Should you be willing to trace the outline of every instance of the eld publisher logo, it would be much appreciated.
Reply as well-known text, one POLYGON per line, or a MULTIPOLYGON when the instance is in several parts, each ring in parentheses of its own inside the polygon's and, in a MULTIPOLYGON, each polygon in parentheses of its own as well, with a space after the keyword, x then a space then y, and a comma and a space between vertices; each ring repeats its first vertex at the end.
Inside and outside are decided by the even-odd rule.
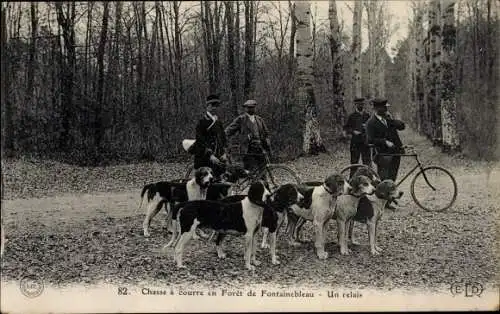
POLYGON ((484 289, 482 284, 477 282, 467 282, 461 281, 463 282, 459 282, 452 284, 451 283, 450 290, 453 296, 457 296, 458 295, 468 297, 473 297, 475 296, 480 297, 484 289))

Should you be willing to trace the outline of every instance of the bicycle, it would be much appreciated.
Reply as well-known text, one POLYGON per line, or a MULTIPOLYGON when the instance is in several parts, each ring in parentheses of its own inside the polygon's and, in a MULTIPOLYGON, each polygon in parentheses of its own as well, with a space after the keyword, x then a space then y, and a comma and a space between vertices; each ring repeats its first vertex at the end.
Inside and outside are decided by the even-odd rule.
POLYGON ((413 146, 404 146, 404 151, 411 151, 408 153, 393 154, 385 153, 378 153, 374 145, 369 145, 372 163, 372 167, 362 164, 352 164, 344 168, 341 172, 344 176, 349 173, 352 168, 356 169, 360 167, 367 168, 371 172, 378 176, 373 166, 375 158, 381 156, 390 156, 411 157, 415 159, 416 165, 400 180, 395 184, 399 186, 412 174, 418 169, 419 170, 413 178, 411 182, 410 190, 413 201, 421 208, 427 211, 436 212, 444 211, 451 207, 456 200, 458 190, 456 181, 451 172, 444 168, 439 166, 424 166, 415 151, 413 146), (451 193, 446 194, 447 191, 451 193))
MULTIPOLYGON (((271 163, 268 153, 263 153, 266 163, 260 167, 250 171, 247 177, 239 180, 238 182, 234 183, 232 190, 234 194, 240 194, 244 192, 244 190, 250 186, 252 182, 262 179, 268 184, 270 189, 273 191, 282 184, 291 183, 301 184, 301 180, 294 170, 284 165, 271 163)), ((185 174, 185 179, 191 178, 193 174, 194 166, 190 164, 186 167, 185 174)), ((262 156, 262 154, 234 154, 232 155, 247 156, 262 156)))

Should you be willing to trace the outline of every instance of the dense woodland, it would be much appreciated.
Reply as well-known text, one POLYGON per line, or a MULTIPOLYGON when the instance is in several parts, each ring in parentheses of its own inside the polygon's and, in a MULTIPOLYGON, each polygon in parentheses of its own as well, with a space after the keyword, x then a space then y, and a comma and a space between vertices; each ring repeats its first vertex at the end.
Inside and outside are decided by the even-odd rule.
POLYGON ((182 3, 178 1, 132 2, 3 2, 1 12, 1 54, 2 156, 34 156, 81 164, 96 164, 145 160, 163 160, 186 155, 181 149, 180 140, 194 137, 195 122, 204 109, 204 99, 208 93, 218 93, 224 99, 222 118, 227 123, 238 114, 245 99, 254 98, 260 103, 258 111, 268 122, 272 133, 273 151, 276 156, 296 156, 301 153, 316 153, 345 141, 342 126, 356 96, 387 97, 394 111, 414 129, 428 137, 430 143, 450 152, 461 151, 474 158, 494 160, 497 141, 495 129, 498 123, 498 57, 499 3, 492 0, 438 0, 407 2, 411 12, 407 36, 394 47, 388 45, 396 27, 388 11, 391 1, 363 1, 346 2, 354 23, 348 30, 339 12, 339 2, 329 1, 328 22, 320 21, 309 1, 207 1, 182 3), (361 44, 363 31, 368 32, 368 43, 361 44))

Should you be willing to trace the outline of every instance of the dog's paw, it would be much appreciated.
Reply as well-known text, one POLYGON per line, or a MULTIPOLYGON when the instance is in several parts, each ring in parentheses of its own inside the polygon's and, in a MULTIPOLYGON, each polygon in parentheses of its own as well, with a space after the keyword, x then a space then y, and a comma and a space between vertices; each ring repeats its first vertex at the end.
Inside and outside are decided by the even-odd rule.
POLYGON ((322 252, 318 252, 318 254, 317 255, 320 260, 327 259, 328 257, 328 253, 324 251, 322 252))
POLYGON ((348 249, 341 249, 340 251, 341 255, 350 255, 351 251, 351 250, 347 248, 348 249))
POLYGON ((177 268, 180 269, 186 269, 187 267, 183 264, 177 264, 177 268))
POLYGON ((279 265, 280 263, 280 261, 279 261, 277 256, 273 256, 275 257, 272 257, 272 264, 275 265, 279 265))
POLYGON ((200 238, 200 236, 198 234, 194 233, 192 238, 195 240, 199 240, 200 238))
POLYGON ((145 229, 143 233, 144 237, 150 237, 150 232, 146 230, 145 229))
POLYGON ((223 259, 227 257, 227 254, 224 252, 220 252, 219 251, 218 256, 219 259, 223 259))
POLYGON ((372 250, 371 251, 371 255, 374 256, 380 255, 380 251, 379 253, 378 251, 374 249, 372 250))
POLYGON ((264 249, 268 249, 270 246, 268 243, 264 242, 261 243, 261 248, 264 249))
POLYGON ((378 246, 375 246, 375 251, 378 251, 376 252, 380 253, 384 250, 380 247, 378 246))

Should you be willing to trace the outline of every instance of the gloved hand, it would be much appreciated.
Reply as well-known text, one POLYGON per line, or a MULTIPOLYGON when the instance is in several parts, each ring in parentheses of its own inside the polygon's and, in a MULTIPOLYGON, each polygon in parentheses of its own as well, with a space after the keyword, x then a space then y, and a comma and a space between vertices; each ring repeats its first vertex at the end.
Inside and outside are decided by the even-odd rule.
POLYGON ((220 160, 212 154, 210 157, 210 161, 215 164, 220 163, 220 160))

